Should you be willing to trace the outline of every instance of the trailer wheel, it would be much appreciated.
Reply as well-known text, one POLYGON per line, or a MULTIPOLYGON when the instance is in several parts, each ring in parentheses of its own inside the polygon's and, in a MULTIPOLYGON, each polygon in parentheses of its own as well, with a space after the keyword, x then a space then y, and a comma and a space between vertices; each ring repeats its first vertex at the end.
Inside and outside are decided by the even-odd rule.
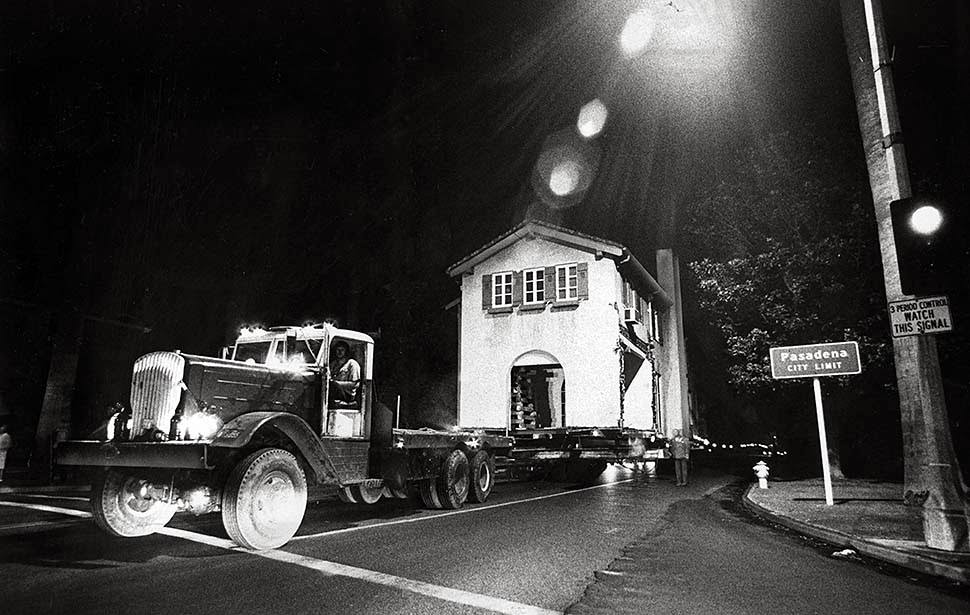
POLYGON ((120 537, 133 537, 150 535, 162 528, 170 521, 176 510, 175 506, 148 497, 145 488, 149 485, 145 480, 110 468, 96 483, 91 497, 93 516, 97 525, 109 534, 120 537))
POLYGON ((230 473, 222 499, 222 517, 224 526, 230 538, 243 547, 256 550, 272 549, 284 545, 295 534, 303 519, 307 502, 306 478, 294 455, 282 449, 269 448, 256 451, 241 461, 230 473))
POLYGON ((469 462, 467 457, 461 450, 455 449, 446 457, 441 466, 436 482, 438 498, 443 508, 452 509, 457 509, 461 507, 468 497, 470 484, 469 475, 469 462))
POLYGON ((442 504, 438 496, 435 479, 425 479, 418 481, 418 491, 422 504, 429 509, 439 509, 443 508, 442 504))
POLYGON ((470 490, 468 495, 468 499, 477 503, 484 503, 490 494, 494 485, 495 475, 495 464, 494 457, 485 451, 479 451, 470 458, 470 490))
POLYGON ((342 502, 352 504, 358 503, 357 502, 350 487, 338 487, 337 493, 338 497, 342 502))

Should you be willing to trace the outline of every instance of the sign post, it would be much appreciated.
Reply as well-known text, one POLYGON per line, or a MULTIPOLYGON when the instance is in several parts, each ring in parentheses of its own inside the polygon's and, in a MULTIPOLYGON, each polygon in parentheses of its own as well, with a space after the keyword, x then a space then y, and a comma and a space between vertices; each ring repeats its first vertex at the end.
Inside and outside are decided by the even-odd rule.
POLYGON ((825 497, 827 506, 832 506, 834 503, 828 455, 828 451, 820 384, 819 377, 814 377, 813 381, 814 395, 820 445, 825 497))
POLYGON ((770 348, 770 360, 772 375, 774 379, 812 378, 818 428, 826 506, 834 505, 821 392, 820 376, 850 375, 861 373, 861 365, 857 342, 839 342, 808 345, 770 348))

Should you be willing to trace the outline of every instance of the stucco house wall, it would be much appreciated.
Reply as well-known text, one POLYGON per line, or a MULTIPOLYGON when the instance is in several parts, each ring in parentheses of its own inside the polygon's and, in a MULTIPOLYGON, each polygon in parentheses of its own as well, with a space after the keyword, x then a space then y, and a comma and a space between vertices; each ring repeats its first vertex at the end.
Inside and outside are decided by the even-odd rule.
POLYGON ((618 358, 615 351, 617 336, 617 311, 614 305, 616 266, 608 259, 597 260, 588 252, 535 237, 521 240, 477 265, 473 274, 462 276, 459 425, 465 427, 506 427, 509 421, 511 400, 511 369, 518 358, 531 351, 543 351, 555 357, 564 368, 566 388, 566 421, 569 426, 600 426, 617 424, 619 416, 619 389, 616 377, 603 378, 604 371, 618 374, 618 358), (575 262, 588 262, 588 299, 578 301, 575 305, 559 307, 547 303, 540 309, 515 309, 508 313, 489 313, 482 308, 482 275, 504 271, 564 264, 575 262))

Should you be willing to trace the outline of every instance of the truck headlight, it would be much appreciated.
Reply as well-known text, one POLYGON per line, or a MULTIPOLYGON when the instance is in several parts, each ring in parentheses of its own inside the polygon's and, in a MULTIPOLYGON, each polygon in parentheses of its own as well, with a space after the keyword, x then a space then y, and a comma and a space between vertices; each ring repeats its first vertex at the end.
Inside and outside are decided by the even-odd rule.
POLYGON ((215 435, 223 425, 222 421, 217 415, 203 412, 198 412, 186 418, 185 428, 188 440, 208 439, 215 435))

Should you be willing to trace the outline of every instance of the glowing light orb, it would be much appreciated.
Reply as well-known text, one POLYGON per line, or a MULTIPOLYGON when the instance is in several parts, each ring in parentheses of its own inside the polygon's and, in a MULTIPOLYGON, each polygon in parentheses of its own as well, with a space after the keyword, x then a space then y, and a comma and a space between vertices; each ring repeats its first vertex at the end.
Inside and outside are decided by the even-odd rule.
POLYGON ((570 160, 563 160, 554 167, 550 175, 549 184, 550 189, 556 196, 564 196, 572 193, 577 188, 581 171, 580 166, 576 161, 570 160))
POLYGON ((912 214, 910 220, 910 225, 912 229, 918 233, 925 235, 929 235, 937 231, 941 226, 943 219, 941 211, 937 207, 930 205, 924 205, 915 210, 912 214))
POLYGON ((598 99, 594 99, 581 108, 577 122, 577 128, 582 136, 586 138, 591 138, 599 134, 604 128, 608 115, 608 111, 605 105, 598 99))
POLYGON ((653 35, 656 23, 653 17, 644 11, 640 11, 631 15, 627 19, 620 36, 620 44, 623 51, 628 57, 634 57, 643 51, 649 43, 653 35))

